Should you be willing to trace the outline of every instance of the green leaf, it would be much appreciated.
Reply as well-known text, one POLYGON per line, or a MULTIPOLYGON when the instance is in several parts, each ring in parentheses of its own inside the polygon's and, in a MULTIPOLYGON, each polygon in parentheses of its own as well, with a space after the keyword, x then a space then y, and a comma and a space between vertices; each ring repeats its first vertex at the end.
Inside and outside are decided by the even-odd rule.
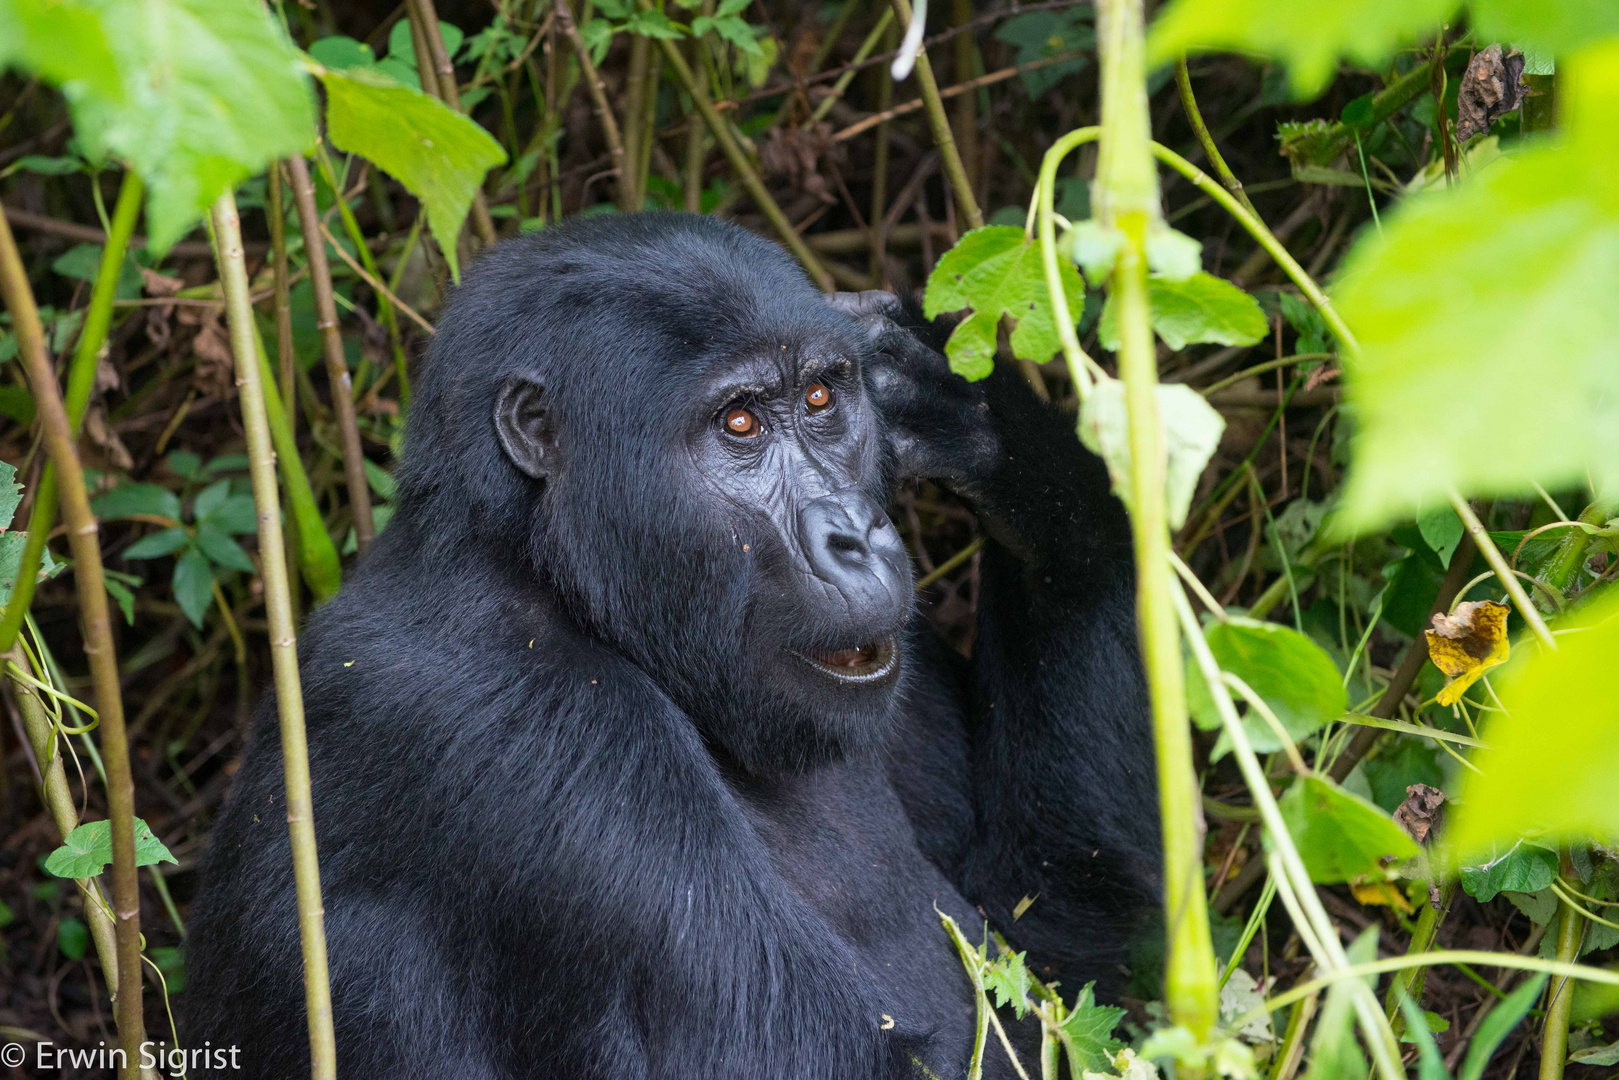
MULTIPOLYGON (((1355 1018, 1353 991, 1348 980, 1341 980, 1330 987, 1318 1022, 1310 1057, 1310 1066, 1303 1080, 1345 1080, 1350 1077, 1365 1077, 1368 1071, 1354 1034, 1355 1018)), ((1347 951, 1351 963, 1376 960, 1377 927, 1374 925, 1359 936, 1347 951)))
POLYGON ((229 497, 231 485, 230 479, 222 479, 207 486, 198 493, 193 503, 192 512, 193 520, 200 521, 210 516, 213 511, 229 497))
POLYGON ((89 934, 86 926, 81 920, 71 917, 63 917, 58 924, 58 946, 63 956, 70 960, 75 961, 82 959, 86 952, 89 941, 89 934))
POLYGON ((189 546, 177 561, 172 578, 172 587, 176 601, 192 624, 199 629, 203 628, 205 615, 213 601, 213 574, 210 562, 206 555, 196 546, 189 546))
MULTIPOLYGON (((1234 616, 1206 627, 1205 638, 1221 668, 1240 678, 1270 707, 1295 744, 1303 741, 1325 725, 1341 718, 1349 708, 1341 676, 1330 656, 1309 637, 1281 624, 1234 616)), ((1196 724, 1208 731, 1222 727, 1210 690, 1196 663, 1189 663, 1187 677, 1188 708, 1196 724)), ((1273 752, 1284 746, 1265 719, 1250 708, 1243 718, 1244 729, 1257 752, 1273 752)), ((1232 699, 1241 706, 1241 697, 1234 694, 1232 699)))
POLYGON ((1619 35, 1619 7, 1608 0, 1474 0, 1469 5, 1471 25, 1481 42, 1510 41, 1517 45, 1532 44, 1540 51, 1565 55, 1589 43, 1619 35))
POLYGON ((110 49, 95 5, 74 0, 5 0, 0 3, 0 70, 17 65, 60 87, 71 102, 93 93, 115 101, 125 93, 118 77, 118 60, 110 49))
POLYGON ((425 205, 429 224, 457 281, 460 277, 455 252, 458 236, 475 192, 488 169, 506 161, 506 154, 497 141, 474 122, 430 96, 401 85, 367 68, 341 72, 323 68, 319 75, 327 93, 328 135, 337 150, 362 155, 399 181, 425 205))
POLYGON ((118 605, 128 625, 133 625, 134 605, 134 596, 131 590, 124 584, 109 576, 104 576, 103 581, 104 588, 118 605))
POLYGON ((1082 1069, 1101 1070, 1111 1073, 1113 1057, 1125 1045, 1112 1037, 1113 1031, 1126 1015, 1126 1009, 1109 1006, 1100 1006, 1094 1001, 1094 981, 1085 985, 1079 993, 1072 1008, 1059 1026, 1067 1044, 1077 1055, 1082 1069))
POLYGON ((0 462, 0 528, 4 528, 3 523, 8 523, 14 518, 22 497, 22 485, 16 481, 16 467, 6 462, 0 462))
POLYGON ((1148 66, 1166 64, 1187 51, 1207 48, 1260 53, 1286 61, 1296 97, 1314 97, 1334 75, 1340 56, 1377 69, 1396 47, 1428 35, 1457 11, 1459 0, 1363 0, 1354 3, 1329 0, 1177 0, 1162 10, 1147 34, 1148 66))
POLYGON ((1460 880, 1463 890, 1481 902, 1492 900, 1499 892, 1536 893, 1550 886, 1558 871, 1558 857, 1553 851, 1519 840, 1488 861, 1474 866, 1463 866, 1460 871, 1460 880))
POLYGON ((1505 1037, 1520 1023, 1539 997, 1548 979, 1543 972, 1526 981, 1489 1011, 1479 1026, 1458 1075, 1458 1080, 1481 1080, 1485 1068, 1505 1037))
POLYGON ((1401 992, 1400 1005, 1405 1017, 1408 1040, 1416 1043, 1419 1053, 1418 1080, 1452 1080, 1435 1043, 1428 1016, 1410 997, 1408 993, 1401 992))
MULTIPOLYGON (((1182 384, 1159 384, 1156 393, 1166 455, 1165 474, 1165 498, 1170 527, 1178 528, 1183 524, 1200 475, 1216 448, 1224 428, 1224 420, 1197 392, 1182 384)), ((1127 506, 1131 504, 1131 459, 1128 437, 1128 422, 1123 383, 1110 378, 1097 381, 1082 406, 1078 433, 1086 446, 1105 460, 1114 491, 1127 506)))
POLYGON ((1116 227, 1104 225, 1092 218, 1076 222, 1065 238, 1071 259, 1081 267, 1088 282, 1097 287, 1110 275, 1118 254, 1126 242, 1125 233, 1116 227))
POLYGON ((1546 843, 1619 838, 1619 799, 1614 799, 1614 778, 1619 775, 1619 669, 1619 590, 1612 590, 1559 624, 1558 651, 1520 646, 1513 661, 1493 680, 1506 712, 1494 713, 1482 736, 1490 744, 1471 755, 1480 773, 1463 773, 1449 827, 1451 843, 1462 860, 1499 844, 1511 843, 1527 833, 1546 843))
POLYGON ((1409 836, 1381 809, 1325 778, 1312 775, 1298 778, 1278 802, 1284 820, 1313 881, 1324 884, 1351 881, 1358 878, 1388 879, 1385 860, 1403 860, 1415 857, 1419 850, 1409 836))
POLYGON ((75 131, 93 158, 119 157, 131 163, 149 189, 146 218, 150 249, 161 253, 195 224, 215 199, 276 159, 307 150, 315 135, 312 96, 297 53, 267 8, 254 0, 99 0, 96 7, 123 86, 121 96, 86 94, 74 107, 75 131))
POLYGON ((199 549, 215 564, 245 573, 253 573, 256 569, 252 561, 246 553, 227 533, 208 523, 202 523, 197 530, 196 541, 199 549))
MULTIPOLYGON (((81 879, 95 876, 113 861, 109 820, 103 819, 82 824, 71 831, 60 846, 47 857, 44 866, 46 871, 56 877, 81 879)), ((133 821, 134 827, 137 867, 164 862, 178 863, 163 843, 154 836, 146 823, 138 817, 133 821)))
MULTIPOLYGON (((342 69, 369 66, 375 63, 376 57, 371 47, 348 36, 332 35, 312 42, 307 51, 313 58, 326 67, 342 69)), ((401 20, 395 27, 403 26, 408 34, 409 20, 401 20)))
POLYGON ((369 488, 381 499, 390 501, 396 496, 396 481, 394 476, 379 465, 367 459, 362 459, 369 488))
POLYGON ((986 991, 994 991, 996 1008, 1012 1004, 1017 1019, 1022 1019, 1028 1010, 1028 998, 1031 988, 1030 978, 1025 965, 1026 953, 1007 953, 986 967, 983 974, 986 991))
POLYGON ((125 483, 91 499, 91 511, 100 519, 127 517, 136 514, 154 515, 176 521, 181 517, 180 501, 177 495, 165 488, 150 484, 131 484, 125 483))
MULTIPOLYGON (((988 226, 969 232, 940 260, 928 280, 924 312, 930 319, 943 312, 971 309, 974 315, 957 326, 945 348, 953 370, 972 381, 987 376, 992 368, 996 339, 996 330, 1003 313, 1017 321, 1009 342, 1015 356, 1038 363, 1049 361, 1061 349, 1045 282, 1040 241, 1027 238, 1021 228, 1002 226, 988 226)), ((1058 259, 1059 274, 1071 315, 1077 316, 1084 309, 1084 288, 1080 277, 1068 260, 1058 259)))
POLYGON ((170 528, 146 536, 132 544, 121 554, 124 559, 150 559, 168 556, 186 546, 189 541, 188 535, 183 528, 170 528))
POLYGON ((176 450, 169 453, 165 459, 165 463, 170 472, 186 480, 195 480, 199 474, 202 462, 198 454, 188 451, 176 450))
POLYGON ((1145 253, 1151 270, 1168 282, 1184 283, 1202 270, 1201 243, 1158 220, 1150 225, 1145 240, 1145 253))
POLYGON ((79 172, 85 168, 84 162, 72 157, 62 157, 54 158, 37 155, 25 155, 14 162, 7 171, 27 171, 45 175, 67 175, 79 172))
POLYGON ((1442 564, 1448 567, 1451 556, 1465 532, 1463 524, 1452 508, 1446 505, 1423 511, 1417 518, 1417 526, 1425 542, 1439 557, 1442 564))
MULTIPOLYGON (((667 15, 657 10, 636 12, 625 24, 626 31, 655 39, 666 40, 682 40, 686 35, 685 28, 669 19, 667 15)), ((746 33, 747 44, 743 47, 754 52, 760 51, 751 29, 742 20, 738 19, 746 33)), ((722 36, 730 37, 722 32, 722 36)))
MULTIPOLYGON (((1195 343, 1214 343, 1228 345, 1251 345, 1262 339, 1268 328, 1264 313, 1252 296, 1226 281, 1200 271, 1180 283, 1156 276, 1148 280, 1153 328, 1171 349, 1178 350, 1195 343)), ((1117 351, 1119 343, 1114 305, 1111 295, 1104 307, 1098 329, 1099 340, 1105 349, 1117 351)))
POLYGON ((1385 218, 1382 234, 1369 230, 1347 258, 1336 295, 1340 311, 1360 339, 1360 353, 1345 357, 1346 393, 1358 422, 1343 511, 1348 526, 1368 528, 1415 511, 1423 500, 1440 500, 1451 488, 1482 495, 1528 492, 1534 480, 1552 488, 1593 480, 1598 490, 1619 482, 1619 306, 1610 302, 1619 292, 1619 192, 1610 181, 1619 158, 1608 121, 1619 108, 1619 42, 1585 53, 1559 71, 1567 80, 1565 134, 1493 165, 1452 190, 1437 187, 1410 199, 1385 218))
MULTIPOLYGON (((1095 32, 1089 21, 1094 17, 1089 10, 1081 8, 1065 11, 1033 11, 1010 18, 1001 24, 994 35, 996 39, 1016 47, 1015 65, 1020 66, 1075 50, 1091 48, 1095 43, 1095 32)), ((1076 57, 1057 64, 1024 72, 1020 76, 1026 91, 1031 98, 1037 98, 1057 86, 1063 77, 1083 69, 1086 57, 1076 57)))
POLYGON ((1568 1063, 1592 1066, 1611 1066, 1619 1063, 1619 1042, 1603 1046, 1589 1047, 1571 1054, 1568 1063))

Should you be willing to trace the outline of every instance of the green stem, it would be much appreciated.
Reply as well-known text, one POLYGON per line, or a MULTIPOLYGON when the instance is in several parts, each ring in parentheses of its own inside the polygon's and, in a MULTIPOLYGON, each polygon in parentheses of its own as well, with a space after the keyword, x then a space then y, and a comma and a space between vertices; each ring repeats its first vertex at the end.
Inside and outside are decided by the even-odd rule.
MULTIPOLYGON (((890 8, 884 10, 850 62, 850 66, 836 81, 826 97, 817 105, 811 116, 812 123, 823 120, 843 94, 859 71, 859 67, 875 49, 882 40, 894 18, 894 11, 890 8)), ((845 12, 853 8, 859 0, 850 0, 845 5, 845 12)), ((885 104, 877 110, 883 111, 885 104)))
POLYGON ((253 319, 239 220, 233 196, 227 191, 213 204, 212 215, 221 280, 225 296, 257 517, 262 576, 268 619, 286 785, 286 816, 289 826, 303 956, 306 1010, 313 1080, 335 1080, 336 1052, 310 785, 308 754, 290 598, 279 518, 275 458, 266 410, 266 368, 253 319))
POLYGON ((1257 216, 1249 212, 1222 186, 1172 150, 1155 143, 1151 146, 1157 157, 1180 173, 1234 216, 1295 283, 1322 315, 1341 342, 1352 351, 1358 349, 1358 342, 1319 286, 1297 262, 1257 216))
MULTIPOLYGON (((666 60, 692 100, 714 139, 719 145, 744 186, 781 238, 824 292, 833 292, 834 285, 832 277, 792 225, 765 186, 732 134, 725 119, 719 115, 703 86, 675 43, 668 40, 659 40, 666 60)), ((637 0, 642 11, 652 11, 650 0, 637 0)))
POLYGON ((91 510, 70 421, 47 353, 42 323, 9 224, 0 213, 0 291, 9 312, 50 458, 57 470, 63 516, 73 560, 86 654, 89 660, 108 778, 107 793, 113 860, 114 899, 119 981, 115 1003, 116 1023, 127 1063, 118 1071, 125 1080, 139 1077, 139 1051, 144 1039, 139 926, 140 903, 133 828, 134 795, 116 655, 104 582, 97 522, 91 510))
MULTIPOLYGON (((941 162, 959 210, 971 229, 983 228, 984 220, 962 161, 927 53, 925 48, 917 50, 915 73, 933 136, 941 156, 941 162)), ((902 25, 910 25, 913 10, 907 0, 891 0, 892 6, 902 25)))
MULTIPOLYGON (((431 93, 430 87, 436 83, 436 95, 455 111, 462 112, 459 91, 451 59, 446 49, 433 0, 406 0, 415 9, 416 19, 412 25, 413 31, 419 27, 432 60, 432 69, 418 69, 424 89, 431 93)), ((471 218, 476 232, 484 244, 493 244, 498 239, 481 184, 474 192, 471 210, 471 218)))
MULTIPOLYGON (((1573 995, 1568 976, 1552 981, 1549 988, 1543 1027, 1539 1080, 1562 1080, 1567 1054, 1568 1031, 1573 995)), ((1585 919, 1565 897, 1558 900, 1559 921, 1555 960, 1560 963, 1573 964, 1578 958, 1586 927, 1585 919)), ((1574 878, 1572 863, 1565 852, 1562 869, 1564 878, 1574 878)))
POLYGON ((626 151, 619 126, 606 96, 605 85, 592 59, 572 16, 568 0, 558 0, 555 10, 557 22, 569 40, 578 62, 582 78, 586 85, 596 111, 618 182, 618 191, 623 192, 628 184, 628 173, 626 151))
POLYGON ((1175 76, 1184 112, 1199 143, 1225 186, 1252 215, 1259 217, 1241 183, 1230 169, 1220 153, 1201 115, 1190 82, 1189 73, 1184 55, 1176 59, 1175 76))
POLYGON ((1554 651, 1557 647, 1555 640, 1540 613, 1534 606, 1518 577, 1508 565, 1480 520, 1466 501, 1453 491, 1449 496, 1452 506, 1479 550, 1517 607, 1521 616, 1544 647, 1554 651))
MULTIPOLYGON (((1203 828, 1183 684, 1184 668, 1173 596, 1180 594, 1171 577, 1169 532, 1165 503, 1163 438, 1157 404, 1157 367, 1147 288, 1146 232, 1160 211, 1145 87, 1142 0, 1099 0, 1096 4, 1102 87, 1102 127, 1095 188, 1100 219, 1125 234, 1109 286, 1119 329, 1118 368, 1124 384, 1131 460, 1130 509, 1136 570, 1136 609, 1142 661, 1150 693, 1155 740, 1163 848, 1167 950, 1165 998, 1173 1020, 1207 1046, 1218 1018, 1218 991, 1202 871, 1203 828)), ((1042 207, 1051 194, 1042 184, 1042 207)), ((1059 326, 1070 320, 1058 314, 1059 326)))
POLYGON ((1060 137, 1043 158, 1039 179, 1037 228, 1042 247, 1042 265, 1057 331, 1071 378, 1082 402, 1087 397, 1093 382, 1090 369, 1099 370, 1095 362, 1083 349, 1078 340, 1076 322, 1068 306, 1059 271, 1053 203, 1056 171, 1063 158, 1079 146, 1097 140, 1102 134, 1101 127, 1085 127, 1060 137))
MULTIPOLYGON (((1568 528, 1545 572, 1545 582, 1561 592, 1566 592, 1575 581, 1577 572, 1585 562, 1592 535, 1584 529, 1568 528)), ((1597 526, 1605 524, 1613 508, 1606 500, 1598 499, 1585 509, 1578 519, 1581 523, 1597 526)))
MULTIPOLYGON (((1429 901, 1424 903, 1406 955, 1415 956, 1430 951, 1438 930, 1448 912, 1456 890, 1456 882, 1448 882, 1440 888, 1438 907, 1429 901)), ((1414 966, 1396 973, 1385 996, 1386 1013, 1397 1034, 1403 1031, 1403 1017, 1400 1011, 1400 1001, 1407 996, 1420 1007, 1427 966, 1414 966)))
MULTIPOLYGON (((125 173, 75 352, 69 367, 64 404, 73 436, 77 438, 86 411, 101 353, 109 331, 116 287, 139 214, 144 189, 140 178, 132 171, 125 173)), ((48 534, 57 514, 59 494, 54 466, 48 461, 41 474, 27 528, 27 535, 11 598, 0 618, 0 653, 10 649, 14 644, 34 594, 48 534)))

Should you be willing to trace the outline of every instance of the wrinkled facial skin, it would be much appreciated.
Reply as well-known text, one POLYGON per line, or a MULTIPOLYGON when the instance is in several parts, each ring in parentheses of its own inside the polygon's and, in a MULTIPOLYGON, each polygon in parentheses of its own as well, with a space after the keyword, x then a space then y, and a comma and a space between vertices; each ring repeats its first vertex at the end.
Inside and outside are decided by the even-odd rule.
MULTIPOLYGON (((465 402, 483 411, 505 473, 471 479, 498 558, 527 549, 537 574, 581 629, 626 654, 686 713, 716 750, 751 772, 800 769, 882 743, 891 731, 904 664, 900 639, 913 607, 909 560, 885 509, 889 481, 883 422, 862 379, 876 349, 857 320, 827 302, 780 249, 725 225, 713 237, 682 235, 691 271, 673 286, 667 273, 623 272, 626 256, 666 272, 667 248, 610 252, 585 243, 587 225, 534 242, 567 246, 523 264, 516 248, 502 285, 535 298, 525 324, 481 327, 496 381, 486 390, 468 373, 465 402)), ((456 310, 478 314, 475 294, 456 310)), ((480 354, 463 343, 459 356, 480 354)))
POLYGON ((688 446, 694 475, 730 513, 755 519, 763 542, 756 556, 766 589, 756 591, 752 621, 761 637, 779 647, 783 678, 801 683, 808 694, 891 687, 898 670, 897 637, 910 608, 909 558, 883 506, 877 419, 861 379, 860 359, 811 345, 795 352, 786 347, 746 359, 712 379, 696 397, 688 446))

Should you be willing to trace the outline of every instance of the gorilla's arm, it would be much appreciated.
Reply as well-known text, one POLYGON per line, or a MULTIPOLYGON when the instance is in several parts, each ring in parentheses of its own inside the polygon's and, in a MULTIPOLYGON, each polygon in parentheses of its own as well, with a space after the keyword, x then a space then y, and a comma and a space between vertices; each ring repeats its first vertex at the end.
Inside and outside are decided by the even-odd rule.
POLYGON ((908 730, 922 766, 911 779, 897 781, 922 839, 953 880, 1021 948, 1030 948, 1038 962, 1075 968, 1084 978, 1113 976, 1128 932, 1153 910, 1158 881, 1158 813, 1148 704, 1136 646, 1130 528, 1101 461, 1078 442, 1071 420, 1038 399, 1014 369, 1004 365, 977 387, 950 373, 935 330, 890 309, 887 317, 910 327, 877 332, 881 354, 871 381, 891 426, 899 472, 939 479, 975 504, 988 537, 982 559, 977 629, 971 662, 961 662, 938 646, 917 649, 929 671, 921 676, 908 730), (1015 922, 1011 913, 1025 896, 1034 900, 1015 922))

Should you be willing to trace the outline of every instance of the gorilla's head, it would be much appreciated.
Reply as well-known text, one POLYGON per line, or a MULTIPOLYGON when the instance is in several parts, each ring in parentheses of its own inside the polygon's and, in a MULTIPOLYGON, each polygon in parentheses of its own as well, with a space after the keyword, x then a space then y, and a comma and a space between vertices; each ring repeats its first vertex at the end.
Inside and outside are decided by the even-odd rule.
POLYGON ((884 508, 887 487, 881 421, 867 395, 861 372, 871 346, 852 318, 829 304, 778 246, 714 218, 660 214, 582 219, 499 247, 477 264, 447 305, 412 407, 397 514, 441 535, 472 534, 489 557, 521 560, 583 630, 616 647, 654 678, 715 742, 750 769, 800 767, 877 741, 888 732, 901 665, 900 635, 913 603, 909 561, 884 508))

